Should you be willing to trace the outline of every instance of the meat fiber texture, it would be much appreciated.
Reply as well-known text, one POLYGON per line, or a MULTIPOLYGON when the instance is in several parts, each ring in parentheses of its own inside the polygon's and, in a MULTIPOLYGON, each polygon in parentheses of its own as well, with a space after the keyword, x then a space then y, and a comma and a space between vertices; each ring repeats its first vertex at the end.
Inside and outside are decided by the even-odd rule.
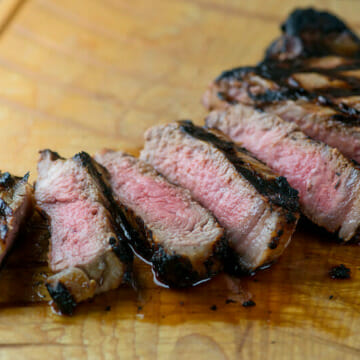
POLYGON ((149 163, 172 182, 189 190, 193 198, 213 213, 221 225, 225 228, 232 252, 232 268, 250 272, 275 260, 283 251, 289 242, 297 221, 297 194, 284 181, 283 186, 289 196, 288 207, 279 205, 276 200, 283 199, 280 193, 272 190, 280 188, 281 179, 277 177, 264 165, 244 152, 237 149, 231 143, 195 126, 190 122, 178 122, 149 129, 145 135, 145 145, 139 157, 149 163), (266 195, 266 190, 273 193, 266 195), (259 189, 264 190, 262 194, 259 189))
POLYGON ((26 221, 31 215, 33 211, 34 200, 33 197, 33 190, 32 186, 28 184, 29 173, 22 177, 13 176, 7 172, 0 172, 0 266, 2 265, 6 256, 9 252, 15 241, 19 232, 26 221))
POLYGON ((275 115, 259 112, 250 107, 242 105, 237 105, 229 108, 225 111, 214 111, 208 116, 206 123, 207 127, 218 129, 224 132, 235 142, 245 147, 275 171, 287 178, 290 185, 299 191, 300 204, 303 212, 310 220, 332 232, 338 232, 339 237, 346 241, 358 237, 360 221, 360 172, 357 167, 337 150, 317 141, 312 140, 302 133, 296 125, 285 121, 275 115))
POLYGON ((51 235, 49 257, 49 268, 56 274, 47 279, 47 286, 50 294, 59 308, 64 313, 72 313, 76 303, 92 297, 96 294, 117 288, 128 274, 132 259, 131 251, 126 244, 126 235, 120 230, 119 215, 120 211, 115 204, 110 187, 104 181, 105 177, 102 169, 85 153, 80 153, 67 160, 62 158, 56 153, 46 150, 41 152, 38 168, 38 177, 35 193, 37 204, 47 216, 49 220, 51 235))
POLYGON ((133 238, 137 240, 131 244, 141 256, 152 262, 153 269, 159 281, 172 287, 181 287, 188 286, 212 277, 222 268, 221 259, 226 248, 226 243, 223 236, 223 230, 209 211, 191 198, 189 191, 169 183, 165 178, 160 175, 147 163, 123 152, 105 151, 96 155, 95 159, 107 169, 110 175, 110 182, 120 204, 126 207, 128 220, 139 235, 133 238))

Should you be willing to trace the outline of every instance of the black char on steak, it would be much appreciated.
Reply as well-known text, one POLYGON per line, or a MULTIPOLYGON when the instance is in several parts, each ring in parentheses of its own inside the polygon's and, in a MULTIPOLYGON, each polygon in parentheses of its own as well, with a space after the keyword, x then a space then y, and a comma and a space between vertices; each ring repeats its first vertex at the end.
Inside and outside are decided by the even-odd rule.
POLYGON ((239 104, 230 107, 225 111, 214 111, 207 117, 206 122, 207 127, 214 128, 222 131, 238 144, 245 147, 275 171, 286 178, 291 186, 298 190, 301 208, 303 212, 310 220, 332 232, 337 232, 339 237, 346 241, 359 238, 360 226, 360 169, 341 154, 338 150, 318 141, 311 139, 299 130, 296 124, 287 122, 275 115, 261 112, 249 106, 239 104))
POLYGON ((98 164, 85 152, 78 153, 72 159, 64 159, 56 153, 49 150, 40 151, 40 158, 38 164, 38 178, 35 189, 35 195, 37 204, 46 215, 49 221, 51 235, 49 255, 49 267, 55 274, 47 279, 47 288, 55 303, 62 313, 71 314, 77 303, 90 298, 96 294, 116 288, 124 281, 129 280, 133 257, 132 252, 127 243, 130 237, 129 226, 114 199, 109 185, 106 180, 105 170, 98 164))
POLYGON ((339 149, 344 155, 360 163, 360 39, 340 20, 331 14, 310 9, 294 11, 282 27, 283 35, 270 46, 263 61, 256 66, 242 67, 223 72, 210 86, 203 98, 204 105, 209 109, 223 108, 231 104, 241 103, 250 105, 267 112, 273 113, 290 122, 295 122, 305 134, 339 149))
POLYGON ((226 261, 226 270, 233 273, 252 272, 258 268, 269 264, 279 257, 288 244, 290 240, 298 219, 298 200, 297 191, 291 188, 284 177, 278 177, 265 165, 251 156, 243 149, 237 147, 219 132, 209 132, 204 129, 194 125, 191 121, 181 121, 166 125, 154 127, 148 130, 145 136, 145 146, 141 153, 140 158, 148 162, 158 171, 174 183, 190 190, 192 197, 213 213, 221 225, 225 228, 231 250, 226 261))
POLYGON ((0 266, 2 265, 5 258, 12 246, 16 238, 21 227, 31 215, 34 207, 33 192, 32 186, 28 184, 29 173, 22 177, 14 176, 7 172, 0 172, 0 266))
POLYGON ((168 182, 164 177, 160 175, 148 164, 143 161, 123 152, 103 151, 95 156, 95 159, 107 169, 110 175, 109 181, 121 207, 122 205, 128 221, 136 233, 133 237, 132 245, 138 254, 152 263, 154 273, 159 281, 171 287, 182 287, 189 286, 210 278, 222 269, 222 260, 227 248, 223 230, 209 211, 191 198, 189 191, 168 182))

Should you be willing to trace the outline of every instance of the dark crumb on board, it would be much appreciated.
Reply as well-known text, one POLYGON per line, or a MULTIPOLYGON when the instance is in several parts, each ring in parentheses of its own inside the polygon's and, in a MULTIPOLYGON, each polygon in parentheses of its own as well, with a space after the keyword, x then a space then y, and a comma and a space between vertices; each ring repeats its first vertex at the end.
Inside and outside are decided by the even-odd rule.
POLYGON ((329 300, 332 300, 333 299, 333 295, 330 295, 329 298, 329 300))
POLYGON ((143 309, 142 306, 138 306, 137 310, 138 312, 142 310, 143 309))
POLYGON ((225 302, 227 304, 234 303, 238 302, 234 300, 229 298, 230 299, 226 299, 225 302))
POLYGON ((330 270, 329 274, 332 279, 349 279, 350 277, 350 269, 345 266, 342 264, 338 266, 335 266, 330 270))
POLYGON ((210 308, 210 310, 215 311, 217 310, 217 306, 216 305, 212 305, 210 308))
POLYGON ((256 304, 253 300, 250 300, 243 302, 242 306, 245 307, 252 307, 256 305, 256 304))
POLYGON ((272 342, 271 340, 271 344, 275 344, 277 342, 273 340, 272 342))
POLYGON ((105 311, 108 311, 106 312, 111 311, 111 306, 106 306, 105 311))
POLYGON ((184 306, 184 302, 182 301, 179 302, 180 306, 184 306))

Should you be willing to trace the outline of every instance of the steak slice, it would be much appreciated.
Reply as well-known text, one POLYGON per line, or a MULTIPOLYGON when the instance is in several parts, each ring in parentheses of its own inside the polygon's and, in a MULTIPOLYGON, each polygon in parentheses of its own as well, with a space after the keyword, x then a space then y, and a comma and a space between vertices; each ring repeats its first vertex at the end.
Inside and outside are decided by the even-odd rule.
POLYGON ((238 105, 229 107, 226 111, 214 111, 207 118, 206 125, 211 128, 219 129, 229 136, 233 141, 245 147, 274 170, 286 178, 291 186, 299 191, 300 204, 303 212, 310 220, 332 232, 337 232, 340 238, 346 241, 359 236, 360 214, 360 172, 357 167, 337 150, 317 141, 312 140, 302 133, 296 125, 284 121, 276 115, 258 112, 249 106, 238 105))
POLYGON ((196 126, 189 121, 183 121, 167 125, 155 127, 147 131, 145 145, 140 157, 149 163, 172 182, 190 190, 191 196, 211 211, 225 229, 232 250, 230 258, 226 262, 227 271, 237 272, 251 272, 260 267, 269 264, 279 257, 288 244, 298 219, 298 203, 297 192, 289 186, 285 178, 276 176, 262 163, 250 156, 248 152, 237 147, 221 135, 210 132, 196 126))
POLYGON ((49 219, 51 235, 49 257, 49 267, 55 274, 47 279, 47 288, 54 301, 63 314, 71 314, 77 303, 90 298, 97 294, 116 288, 125 280, 129 278, 132 261, 132 253, 126 242, 130 237, 127 224, 123 221, 123 216, 113 197, 111 189, 106 181, 105 170, 98 164, 85 152, 78 153, 72 158, 66 160, 50 150, 40 151, 40 159, 38 165, 38 179, 36 184, 35 193, 37 204, 49 219))
POLYGON ((21 227, 33 212, 33 207, 34 203, 33 198, 33 188, 28 183, 29 174, 27 173, 23 178, 14 176, 7 172, 0 172, 0 266, 2 265, 5 258, 12 246, 16 238, 21 227))
POLYGON ((279 45, 271 46, 264 61, 254 67, 243 67, 223 72, 210 86, 203 98, 204 105, 209 109, 220 109, 238 103, 249 105, 277 115, 287 121, 296 123, 305 134, 338 149, 346 156, 360 163, 360 40, 339 20, 332 15, 316 12, 312 9, 295 11, 284 25, 286 33, 283 37, 291 36, 302 44, 298 52, 279 45), (279 53, 274 50, 276 48, 284 51, 279 53), (313 27, 320 27, 316 31, 313 27), (350 44, 344 39, 349 39, 350 44))
POLYGON ((223 236, 223 230, 209 211, 193 200, 187 190, 169 183, 165 178, 160 175, 148 164, 130 155, 120 152, 107 151, 95 156, 95 159, 107 169, 110 175, 110 182, 119 202, 119 206, 124 206, 128 221, 137 232, 132 245, 141 256, 152 262, 154 273, 161 282, 171 287, 182 287, 189 286, 212 277, 221 270, 222 256, 226 249, 226 243, 223 236))

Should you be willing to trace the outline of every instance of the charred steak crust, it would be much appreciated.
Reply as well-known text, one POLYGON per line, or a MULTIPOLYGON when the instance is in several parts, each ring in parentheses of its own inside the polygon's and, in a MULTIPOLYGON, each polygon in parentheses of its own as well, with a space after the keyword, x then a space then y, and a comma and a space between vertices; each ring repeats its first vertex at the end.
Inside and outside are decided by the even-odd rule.
POLYGON ((56 304, 62 314, 67 315, 72 315, 75 308, 77 304, 74 298, 65 285, 63 284, 59 281, 60 282, 57 282, 55 286, 51 286, 50 284, 46 284, 47 289, 51 297, 56 304))
POLYGON ((114 198, 112 190, 106 179, 108 175, 106 169, 95 161, 90 155, 85 152, 80 152, 73 157, 73 159, 86 169, 96 183, 99 189, 104 195, 107 201, 107 208, 111 214, 111 218, 114 219, 113 227, 117 230, 118 240, 114 238, 110 238, 109 242, 112 247, 114 252, 123 263, 127 264, 128 269, 127 272, 127 279, 132 272, 133 254, 128 245, 128 243, 134 235, 125 215, 122 208, 117 203, 114 198))
POLYGON ((313 56, 321 56, 329 54, 335 54, 356 56, 360 56, 360 40, 343 21, 333 14, 325 11, 318 11, 312 8, 305 9, 295 9, 281 26, 283 35, 272 43, 266 51, 266 58, 292 58, 298 56, 306 57, 313 56))
POLYGON ((157 240, 153 233, 146 225, 142 219, 134 213, 131 209, 125 207, 124 211, 128 221, 132 228, 133 234, 131 243, 136 253, 152 263, 153 270, 158 280, 162 283, 167 285, 172 288, 179 288, 191 286, 202 280, 213 277, 220 270, 215 270, 214 266, 225 259, 227 252, 227 242, 224 235, 220 237, 213 246, 213 255, 203 263, 207 271, 206 275, 200 274, 193 266, 190 260, 185 256, 175 253, 170 252, 157 242, 157 240))
POLYGON ((337 99, 360 95, 360 79, 354 76, 342 74, 344 71, 358 69, 360 68, 360 60, 354 60, 348 61, 348 64, 333 68, 323 69, 309 66, 300 61, 280 61, 267 60, 254 67, 243 67, 237 68, 223 72, 215 81, 219 89, 216 95, 220 101, 226 102, 231 105, 239 103, 236 97, 232 97, 229 92, 233 84, 246 93, 249 103, 259 110, 264 110, 275 103, 279 103, 290 100, 295 101, 306 101, 309 103, 313 103, 321 107, 325 106, 332 109, 335 112, 328 118, 331 122, 331 126, 348 127, 360 125, 360 111, 353 107, 344 103, 336 101, 337 99), (294 80, 292 80, 294 74, 309 74, 314 72, 332 79, 347 82, 347 87, 322 87, 313 91, 307 90, 294 80), (264 88, 262 92, 252 90, 251 86, 248 85, 255 76, 274 82, 278 86, 275 88, 264 88))
POLYGON ((203 98, 204 105, 209 109, 220 109, 240 103, 253 106, 261 111, 271 112, 290 122, 294 122, 310 137, 337 148, 346 156, 360 163, 360 39, 340 20, 331 14, 310 9, 296 9, 289 17, 282 28, 284 34, 269 47, 265 59, 255 66, 240 67, 223 72, 210 86, 203 98))
MULTIPOLYGON (((228 249, 227 241, 222 231, 212 245, 212 255, 205 260, 198 269, 199 264, 196 260, 196 265, 187 257, 169 249, 161 244, 154 233, 141 217, 136 214, 132 209, 119 202, 119 204, 130 228, 131 239, 129 242, 135 252, 152 264, 152 268, 157 280, 171 288, 180 288, 192 286, 199 282, 206 280, 214 276, 223 268, 222 264, 226 256, 228 249)), ((162 181, 167 182, 163 176, 157 173, 152 169, 154 176, 159 177, 162 181)), ((136 159, 130 155, 126 154, 127 158, 136 159)), ((95 157, 98 161, 102 163, 101 158, 95 157)), ((147 163, 146 167, 151 167, 147 163)), ((109 176, 109 170, 106 175, 109 176)), ((146 201, 152 201, 150 198, 146 201)), ((109 183, 111 178, 108 178, 109 183)), ((220 228, 218 224, 215 225, 220 228)))
MULTIPOLYGON (((131 232, 125 217, 113 197, 112 190, 106 180, 106 169, 94 161, 86 152, 80 152, 71 159, 84 168, 94 182, 98 190, 105 208, 109 212, 111 225, 115 231, 117 238, 113 237, 109 237, 109 245, 114 255, 124 265, 123 281, 131 282, 133 255, 128 243, 131 232)), ((46 285, 50 295, 58 308, 63 314, 71 315, 77 303, 76 297, 80 298, 81 301, 96 294, 96 280, 92 279, 93 273, 101 269, 95 269, 91 270, 92 262, 89 266, 71 267, 59 272, 48 278, 46 285), (82 288, 89 294, 82 297, 82 288)), ((62 157, 57 153, 47 149, 40 151, 42 157, 48 156, 51 161, 61 160, 66 161, 66 159, 62 157)), ((113 261, 111 253, 107 253, 99 259, 105 266, 109 266, 113 261)), ((50 227, 51 220, 45 211, 40 208, 40 212, 45 216, 50 227)), ((100 282, 104 281, 100 279, 100 282)))
POLYGON ((290 224, 296 221, 299 211, 298 191, 292 188, 284 177, 280 176, 275 176, 270 172, 266 178, 264 174, 257 171, 255 166, 261 166, 265 167, 264 163, 256 159, 244 148, 238 147, 233 142, 220 138, 221 134, 219 131, 215 136, 215 131, 211 132, 211 130, 207 131, 203 128, 196 126, 189 120, 183 120, 179 122, 181 130, 190 135, 200 140, 211 143, 218 149, 223 152, 226 157, 234 166, 239 173, 254 186, 259 193, 268 198, 269 202, 287 210, 287 218, 290 224), (243 161, 247 158, 248 161, 243 161))
POLYGON ((32 215, 34 207, 33 188, 28 183, 29 173, 27 173, 22 177, 13 176, 8 172, 0 172, 0 268, 4 265, 6 257, 7 257, 13 245, 13 244, 26 220, 32 215))

